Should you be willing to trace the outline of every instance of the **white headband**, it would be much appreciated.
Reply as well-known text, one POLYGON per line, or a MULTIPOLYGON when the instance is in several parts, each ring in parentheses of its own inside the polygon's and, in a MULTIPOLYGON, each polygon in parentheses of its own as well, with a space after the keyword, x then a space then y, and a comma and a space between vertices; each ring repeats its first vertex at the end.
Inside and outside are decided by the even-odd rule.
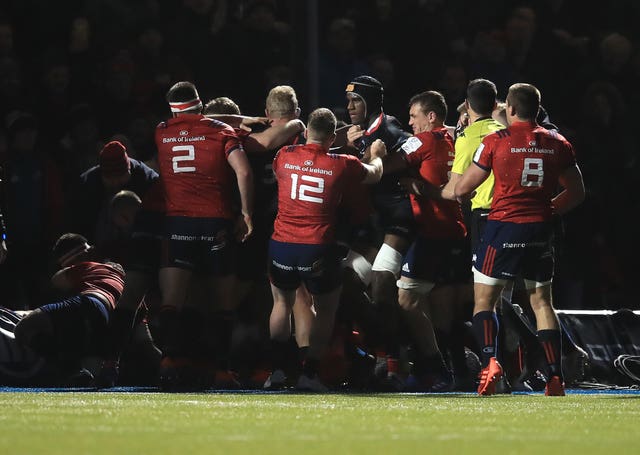
POLYGON ((179 113, 184 112, 190 110, 199 105, 201 108, 202 103, 199 97, 197 97, 189 101, 183 102, 171 102, 169 103, 172 113, 179 113))

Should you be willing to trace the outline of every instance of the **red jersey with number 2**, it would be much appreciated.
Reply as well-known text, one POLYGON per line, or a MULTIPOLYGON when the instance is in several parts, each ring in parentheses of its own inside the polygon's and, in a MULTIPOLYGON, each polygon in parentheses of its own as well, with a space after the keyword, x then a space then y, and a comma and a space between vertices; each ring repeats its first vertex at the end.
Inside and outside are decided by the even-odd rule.
POLYGON ((165 194, 166 212, 168 216, 182 216, 198 218, 233 218, 235 182, 234 173, 227 161, 229 154, 238 150, 244 153, 237 135, 233 128, 226 124, 199 114, 184 114, 161 123, 156 127, 155 138, 158 154, 159 172, 165 194))
POLYGON ((273 168, 278 184, 278 211, 274 226, 273 239, 280 242, 307 244, 325 244, 334 242, 338 207, 348 183, 362 181, 366 175, 365 167, 356 156, 327 153, 323 147, 317 144, 285 146, 279 150, 274 159, 273 168))
POLYGON ((559 175, 575 163, 575 155, 571 144, 560 134, 529 122, 515 122, 507 128, 486 136, 476 151, 473 159, 474 163, 487 170, 492 169, 495 177, 493 203, 487 219, 518 223, 526 223, 547 221, 552 218, 551 200, 558 190, 557 184, 559 175))

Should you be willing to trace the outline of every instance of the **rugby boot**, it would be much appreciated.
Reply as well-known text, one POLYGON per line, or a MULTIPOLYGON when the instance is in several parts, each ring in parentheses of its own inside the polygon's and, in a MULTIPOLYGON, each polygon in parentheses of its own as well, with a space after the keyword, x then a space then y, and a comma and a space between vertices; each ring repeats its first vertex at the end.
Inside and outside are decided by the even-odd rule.
POLYGON ((325 393, 329 391, 328 387, 322 383, 317 375, 312 377, 305 374, 301 374, 297 382, 296 387, 297 390, 302 391, 312 392, 319 393, 325 393))
POLYGON ((119 375, 119 365, 118 361, 114 360, 105 360, 102 364, 98 375, 95 379, 96 387, 100 389, 109 388, 115 387, 118 381, 119 375))
POLYGON ((503 375, 503 369, 495 357, 491 357, 488 366, 483 369, 480 373, 480 380, 477 392, 479 395, 486 396, 495 394, 496 390, 496 385, 503 375))
POLYGON ((242 388, 239 378, 239 374, 232 370, 216 370, 214 374, 214 387, 217 389, 233 390, 237 390, 242 388))
POLYGON ((193 386, 193 369, 192 360, 182 357, 164 356, 161 360, 159 371, 159 386, 162 391, 169 392, 183 391, 193 386))
POLYGON ((282 369, 275 369, 269 376, 264 383, 263 389, 268 390, 281 390, 285 388, 287 384, 287 377, 282 369))
POLYGON ((450 371, 446 370, 436 374, 434 373, 429 373, 419 376, 412 374, 410 374, 404 382, 404 386, 403 391, 408 392, 418 392, 441 393, 453 390, 454 382, 454 378, 450 371))
POLYGON ((386 376, 379 382, 379 391, 384 392, 389 392, 393 393, 405 391, 405 382, 399 373, 393 372, 388 372, 386 376))
POLYGON ((430 393, 439 393, 448 392, 452 391, 455 383, 453 374, 448 370, 444 370, 437 374, 432 376, 431 379, 430 393))
POLYGON ((564 384, 559 376, 551 376, 547 382, 545 389, 545 396, 565 396, 564 384))

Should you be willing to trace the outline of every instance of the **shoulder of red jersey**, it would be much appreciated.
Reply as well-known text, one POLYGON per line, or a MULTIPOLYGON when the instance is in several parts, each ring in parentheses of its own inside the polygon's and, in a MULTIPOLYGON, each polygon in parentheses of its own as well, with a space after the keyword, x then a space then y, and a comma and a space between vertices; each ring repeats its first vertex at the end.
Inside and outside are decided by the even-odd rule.
POLYGON ((405 154, 409 155, 415 152, 424 146, 436 141, 440 141, 450 136, 445 129, 439 129, 435 130, 422 132, 410 137, 404 142, 400 148, 405 154))
POLYGON ((503 128, 505 129, 498 130, 494 132, 490 133, 486 136, 485 137, 482 142, 498 141, 511 137, 511 132, 509 128, 503 128))
POLYGON ((221 128, 230 132, 233 133, 237 134, 235 129, 226 123, 223 122, 214 118, 204 117, 199 120, 203 125, 205 125, 214 128, 221 128))
POLYGON ((360 163, 362 162, 360 160, 357 156, 347 154, 333 153, 330 152, 326 154, 327 157, 335 159, 340 159, 348 161, 354 161, 360 163))
POLYGON ((541 132, 538 130, 541 130, 549 136, 560 141, 564 143, 570 144, 568 140, 557 130, 553 129, 548 129, 542 126, 540 126, 536 128, 536 132, 541 132))
POLYGON ((282 152, 283 153, 294 152, 304 145, 305 144, 289 144, 291 145, 286 145, 280 148, 276 154, 276 155, 282 152))

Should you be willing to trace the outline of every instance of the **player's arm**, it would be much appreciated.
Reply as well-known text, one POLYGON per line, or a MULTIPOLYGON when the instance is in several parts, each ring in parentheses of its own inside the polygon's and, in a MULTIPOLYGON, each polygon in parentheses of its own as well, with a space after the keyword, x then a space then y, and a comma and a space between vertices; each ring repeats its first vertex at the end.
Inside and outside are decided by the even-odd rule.
POLYGON ((265 117, 249 116, 234 114, 207 114, 206 117, 218 120, 227 124, 234 128, 241 128, 250 132, 253 126, 260 125, 269 125, 271 121, 265 117))
POLYGON ((253 153, 273 150, 284 145, 294 136, 304 131, 306 127, 302 121, 298 119, 293 119, 283 125, 272 125, 263 131, 249 134, 244 141, 244 148, 247 153, 253 153))
POLYGON ((456 185, 463 175, 451 171, 450 175, 450 179, 444 186, 437 188, 434 195, 431 197, 436 197, 441 199, 450 200, 456 200, 455 192, 454 191, 456 185))
POLYGON ((442 187, 434 185, 420 177, 403 177, 397 180, 399 183, 408 193, 423 197, 428 197, 434 199, 442 199, 441 195, 442 187))
POLYGON ((490 174, 490 170, 486 170, 474 163, 468 167, 455 185, 454 190, 455 198, 459 201, 463 201, 469 199, 473 196, 475 190, 490 174))
POLYGON ((253 228, 252 221, 254 192, 252 171, 245 153, 242 148, 237 148, 230 153, 227 159, 229 163, 236 175, 237 182, 240 196, 241 208, 241 216, 236 229, 240 241, 245 241, 251 235, 253 228))
POLYGON ((373 142, 369 148, 371 152, 371 158, 369 162, 363 164, 367 172, 365 177, 363 183, 369 184, 378 182, 382 176, 384 171, 383 159, 384 159, 387 153, 385 143, 378 139, 373 142))
POLYGON ((356 147, 354 145, 352 141, 350 144, 348 137, 348 132, 354 125, 349 124, 342 127, 336 129, 336 139, 335 139, 331 149, 332 153, 339 153, 344 154, 355 155, 357 151, 356 147))
POLYGON ((353 125, 346 125, 336 129, 336 138, 332 146, 335 147, 341 147, 346 146, 348 141, 347 138, 347 133, 348 129, 353 125))
POLYGON ((352 148, 356 148, 355 142, 359 139, 365 134, 365 130, 358 125, 349 125, 346 131, 346 141, 347 139, 346 145, 352 148))
POLYGON ((563 189, 557 196, 552 199, 552 205, 554 214, 563 215, 581 203, 582 203, 585 197, 585 189, 583 179, 580 169, 577 164, 570 167, 559 176, 559 182, 563 189))

